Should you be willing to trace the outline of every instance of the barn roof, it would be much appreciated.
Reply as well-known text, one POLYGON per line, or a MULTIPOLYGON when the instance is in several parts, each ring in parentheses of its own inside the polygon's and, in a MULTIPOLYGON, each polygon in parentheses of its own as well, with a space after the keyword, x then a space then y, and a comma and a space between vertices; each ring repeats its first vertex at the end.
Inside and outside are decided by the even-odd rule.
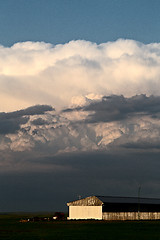
POLYGON ((114 204, 139 204, 137 203, 143 204, 160 205, 160 199, 151 198, 147 198, 129 197, 122 197, 104 196, 92 196, 85 198, 74 201, 67 203, 68 206, 101 206, 109 203, 114 204))
POLYGON ((67 203, 68 206, 102 206, 103 204, 103 203, 98 197, 94 196, 89 196, 91 197, 88 197, 74 201, 67 203))
POLYGON ((160 203, 160 199, 152 198, 146 198, 130 197, 121 197, 105 196, 95 196, 103 202, 103 204, 108 203, 122 203, 137 204, 140 202, 142 204, 154 204, 159 205, 160 203))

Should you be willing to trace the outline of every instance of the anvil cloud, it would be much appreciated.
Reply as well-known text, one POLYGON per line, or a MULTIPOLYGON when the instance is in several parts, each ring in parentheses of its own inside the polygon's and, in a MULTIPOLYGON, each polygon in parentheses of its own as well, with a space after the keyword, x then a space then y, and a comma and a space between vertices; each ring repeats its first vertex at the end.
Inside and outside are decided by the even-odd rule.
POLYGON ((116 41, 99 44, 82 40, 72 41, 65 44, 53 45, 42 42, 19 42, 10 47, 0 46, 0 111, 13 111, 39 104, 46 104, 54 106, 56 108, 62 108, 74 105, 83 105, 87 101, 91 99, 97 99, 103 96, 114 94, 129 97, 137 94, 160 95, 160 43, 145 44, 131 40, 120 39, 116 41))

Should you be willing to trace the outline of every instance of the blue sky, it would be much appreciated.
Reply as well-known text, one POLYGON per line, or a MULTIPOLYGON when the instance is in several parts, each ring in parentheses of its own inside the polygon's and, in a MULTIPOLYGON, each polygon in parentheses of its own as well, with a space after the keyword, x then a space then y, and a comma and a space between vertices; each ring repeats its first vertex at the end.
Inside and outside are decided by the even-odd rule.
POLYGON ((16 42, 23 41, 42 41, 49 42, 53 44, 62 43, 77 39, 83 39, 98 43, 117 40, 119 38, 123 38, 132 39, 146 43, 155 42, 160 42, 160 1, 156 0, 153 1, 149 0, 132 1, 132 0, 57 0, 5 0, 0 0, 0 43, 5 46, 9 46, 16 42))

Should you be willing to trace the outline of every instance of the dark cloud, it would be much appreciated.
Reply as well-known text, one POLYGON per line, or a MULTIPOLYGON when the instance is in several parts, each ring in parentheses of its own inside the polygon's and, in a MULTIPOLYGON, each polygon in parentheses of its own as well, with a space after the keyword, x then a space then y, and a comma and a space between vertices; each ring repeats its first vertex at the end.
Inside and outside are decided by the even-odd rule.
POLYGON ((49 111, 53 111, 54 110, 51 106, 45 105, 38 105, 34 106, 27 108, 26 109, 13 112, 5 113, 0 113, 0 134, 3 134, 14 133, 18 130, 20 129, 21 124, 24 124, 28 122, 29 118, 29 116, 45 114, 45 112, 49 111))
POLYGON ((23 124, 27 123, 29 119, 29 117, 18 117, 15 119, 16 118, 5 119, 7 120, 2 119, 2 121, 0 118, 0 134, 5 134, 14 133, 18 130, 20 129, 20 125, 23 124))
POLYGON ((78 107, 74 108, 67 108, 62 110, 62 112, 68 112, 79 111, 85 109, 82 107, 78 107))
POLYGON ((130 149, 142 149, 146 150, 151 149, 160 149, 160 143, 158 142, 151 142, 137 141, 138 142, 133 143, 135 142, 131 142, 121 145, 122 147, 130 149))
POLYGON ((36 119, 32 121, 31 120, 31 124, 36 125, 34 126, 41 125, 49 125, 49 122, 41 118, 37 118, 39 119, 36 119))
POLYGON ((1 194, 0 207, 0 211, 54 211, 63 210, 67 211, 66 202, 71 201, 78 198, 79 194, 83 197, 93 195, 124 196, 138 196, 138 187, 141 186, 141 197, 160 197, 160 187, 159 183, 160 179, 159 170, 160 166, 159 153, 147 152, 149 153, 138 153, 134 151, 128 151, 124 152, 118 151, 116 153, 98 152, 71 154, 67 154, 47 157, 47 156, 36 157, 22 153, 14 156, 22 164, 22 168, 19 172, 1 173, 0 176, 0 188, 1 194), (26 158, 25 162, 21 159, 26 158), (36 171, 39 167, 40 171, 36 171))
POLYGON ((0 113, 0 119, 8 119, 20 117, 28 115, 38 115, 43 114, 48 111, 52 111, 56 109, 52 108, 52 107, 53 106, 45 105, 34 105, 36 106, 32 106, 22 110, 6 113, 0 113))
POLYGON ((73 122, 63 116, 67 115, 49 115, 48 119, 52 124, 56 120, 56 124, 46 127, 49 123, 40 116, 35 116, 34 119, 29 121, 30 116, 45 114, 46 111, 53 111, 52 107, 46 105, 40 106, 36 106, 12 113, 0 113, 0 133, 2 134, 15 132, 21 129, 21 134, 17 135, 10 139, 6 137, 4 147, 1 152, 0 159, 0 190, 1 194, 0 207, 0 211, 50 211, 67 210, 65 202, 77 199, 80 194, 83 197, 91 195, 132 196, 137 196, 138 192, 138 187, 141 186, 141 196, 146 197, 160 197, 160 177, 159 173, 160 165, 159 121, 152 118, 159 118, 160 112, 160 97, 140 95, 129 98, 112 95, 114 96, 104 97, 100 102, 95 101, 86 106, 73 109, 67 109, 63 112, 68 112, 68 116, 73 111, 85 111, 90 113, 86 123, 94 122, 98 124, 88 124, 76 120, 73 122), (112 122, 113 120, 115 124, 99 124, 101 122, 112 122), (142 116, 147 116, 152 117, 144 120, 142 116), (141 116, 142 120, 137 117, 135 120, 134 116, 141 116), (28 121, 27 126, 20 126, 28 121), (25 144, 28 144, 26 148, 23 148, 25 144), (15 147, 22 145, 22 148, 15 147))
POLYGON ((154 118, 157 117, 160 112, 160 97, 158 96, 152 96, 148 97, 145 95, 137 95, 130 98, 126 98, 123 96, 111 95, 113 96, 104 96, 101 101, 95 101, 88 105, 83 108, 84 111, 88 111, 91 112, 88 117, 87 122, 108 122, 121 120, 126 119, 129 117, 139 114, 144 115, 149 115, 154 118))

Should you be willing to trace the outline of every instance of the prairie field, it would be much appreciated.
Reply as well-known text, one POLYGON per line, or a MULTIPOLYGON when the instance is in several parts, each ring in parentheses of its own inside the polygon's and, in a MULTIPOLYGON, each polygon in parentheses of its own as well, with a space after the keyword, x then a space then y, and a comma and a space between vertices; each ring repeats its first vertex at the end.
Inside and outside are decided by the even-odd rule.
POLYGON ((96 221, 92 220, 88 221, 66 221, 68 220, 60 221, 51 221, 25 222, 20 222, 20 220, 31 216, 32 215, 9 214, 0 215, 0 239, 5 240, 42 240, 47 240, 51 239, 60 240, 70 240, 74 239, 81 240, 104 240, 102 239, 112 240, 160 240, 160 221, 109 221, 96 221))

